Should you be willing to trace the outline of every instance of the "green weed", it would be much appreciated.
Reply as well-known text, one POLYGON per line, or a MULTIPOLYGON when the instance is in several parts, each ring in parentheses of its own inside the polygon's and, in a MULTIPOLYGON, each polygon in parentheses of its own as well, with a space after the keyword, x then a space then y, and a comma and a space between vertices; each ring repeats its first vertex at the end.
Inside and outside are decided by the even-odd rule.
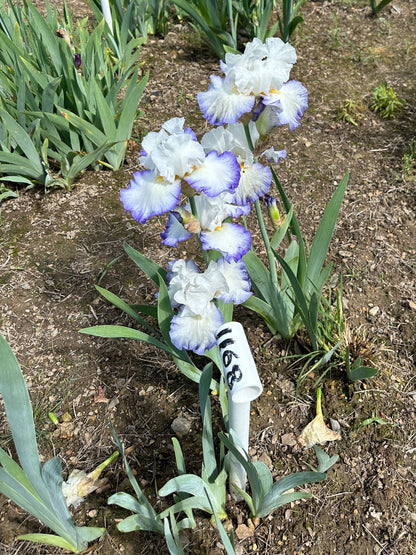
POLYGON ((342 44, 340 37, 341 31, 341 29, 338 25, 337 13, 334 16, 334 27, 331 31, 330 36, 331 43, 331 47, 335 49, 343 45, 342 44))
POLYGON ((398 97, 397 93, 393 91, 392 87, 390 87, 385 83, 381 83, 374 91, 370 103, 370 109, 375 112, 379 113, 380 117, 384 119, 392 119, 405 107, 404 100, 398 97))
POLYGON ((347 99, 340 104, 337 110, 336 117, 336 122, 346 122, 356 126, 358 125, 357 121, 362 118, 363 114, 363 107, 361 102, 351 99, 347 99))

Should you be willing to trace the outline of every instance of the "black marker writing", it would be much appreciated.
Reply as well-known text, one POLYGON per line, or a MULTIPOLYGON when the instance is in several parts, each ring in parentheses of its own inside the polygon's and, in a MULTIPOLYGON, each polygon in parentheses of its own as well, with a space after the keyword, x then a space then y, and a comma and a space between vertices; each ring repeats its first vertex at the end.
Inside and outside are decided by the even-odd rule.
MULTIPOLYGON (((232 363, 234 358, 236 359, 240 357, 232 350, 226 348, 235 343, 234 339, 230 338, 226 338, 219 343, 219 348, 221 352, 222 360, 224 368, 228 368, 232 363)), ((240 368, 237 364, 233 364, 231 372, 230 370, 226 375, 227 381, 229 389, 232 390, 235 383, 240 381, 243 376, 242 372, 240 368)), ((227 334, 231 333, 231 328, 225 328, 216 335, 217 340, 227 334)))
POLYGON ((228 346, 233 344, 236 342, 231 338, 227 339, 226 339, 219 344, 219 348, 222 349, 223 349, 228 346))
POLYGON ((233 357, 238 358, 238 355, 233 351, 229 350, 225 350, 222 354, 222 359, 223 363, 226 368, 231 364, 233 357))
POLYGON ((243 375, 241 370, 238 365, 234 365, 231 371, 227 373, 226 378, 227 376, 227 380, 229 387, 231 391, 233 387, 235 382, 239 382, 242 378, 243 375))
POLYGON ((231 333, 231 328, 225 328, 216 334, 216 338, 217 340, 224 335, 228 333, 231 333))

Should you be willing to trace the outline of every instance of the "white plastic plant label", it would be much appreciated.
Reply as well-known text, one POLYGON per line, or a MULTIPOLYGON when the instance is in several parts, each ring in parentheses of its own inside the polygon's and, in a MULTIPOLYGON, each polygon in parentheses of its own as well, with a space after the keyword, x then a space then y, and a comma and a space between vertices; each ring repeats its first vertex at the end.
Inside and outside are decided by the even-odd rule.
POLYGON ((244 403, 252 401, 261 395, 263 388, 259 378, 256 366, 242 325, 237 322, 230 322, 224 324, 218 328, 216 335, 217 342, 223 367, 223 371, 227 387, 234 403, 244 403))

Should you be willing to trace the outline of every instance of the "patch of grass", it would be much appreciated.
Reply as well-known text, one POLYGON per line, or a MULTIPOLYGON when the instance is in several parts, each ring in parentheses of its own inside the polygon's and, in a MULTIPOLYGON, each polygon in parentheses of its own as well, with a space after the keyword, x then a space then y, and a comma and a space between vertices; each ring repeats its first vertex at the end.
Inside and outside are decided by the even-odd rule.
POLYGON ((343 45, 340 37, 341 32, 341 28, 338 25, 338 21, 337 14, 338 16, 337 12, 334 16, 334 26, 330 33, 331 45, 331 47, 335 49, 343 45))
POLYGON ((347 99, 339 105, 337 110, 336 117, 336 122, 344 122, 349 123, 355 126, 359 125, 357 124, 358 120, 362 118, 363 114, 363 107, 362 102, 352 99, 347 99))
POLYGON ((389 87, 386 83, 382 83, 374 89, 370 104, 370 109, 375 112, 379 113, 380 117, 384 119, 392 119, 405 107, 404 100, 398 97, 397 93, 393 91, 392 87, 389 87))
POLYGON ((416 136, 410 140, 408 149, 406 153, 404 154, 402 162, 403 172, 404 177, 407 182, 416 182, 416 136))

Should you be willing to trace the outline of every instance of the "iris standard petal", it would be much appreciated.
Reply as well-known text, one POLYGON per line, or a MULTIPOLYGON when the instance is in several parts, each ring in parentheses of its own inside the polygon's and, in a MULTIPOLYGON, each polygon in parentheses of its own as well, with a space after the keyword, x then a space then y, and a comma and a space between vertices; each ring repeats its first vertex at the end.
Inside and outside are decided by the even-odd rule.
POLYGON ((218 273, 214 276, 207 276, 205 272, 192 275, 182 288, 178 288, 174 296, 175 302, 181 305, 187 305, 193 312, 204 316, 209 303, 215 296, 216 291, 225 287, 225 280, 222 275, 218 273))
POLYGON ((287 153, 286 149, 280 150, 281 151, 277 151, 272 147, 263 152, 261 155, 266 157, 266 159, 269 163, 274 162, 272 163, 276 164, 282 159, 286 158, 287 153))
POLYGON ((227 286, 227 290, 220 293, 219 298, 226 303, 233 302, 236 304, 240 304, 244 302, 252 295, 251 288, 251 283, 246 268, 245 264, 242 260, 236 261, 226 262, 224 258, 220 258, 216 260, 217 270, 224 276, 227 286))
POLYGON ((183 117, 175 117, 168 120, 162 125, 162 129, 166 130, 169 134, 183 133, 183 127, 185 122, 185 118, 183 117))
POLYGON ((140 161, 145 167, 156 170, 165 180, 170 181, 183 177, 188 173, 192 172, 194 168, 199 166, 205 161, 205 154, 201 145, 192 138, 190 134, 184 133, 169 136, 145 157, 141 157, 140 161))
POLYGON ((183 259, 179 259, 170 261, 167 266, 167 276, 169 287, 171 284, 173 279, 176 278, 180 280, 188 280, 188 278, 194 274, 199 273, 198 267, 195 262, 191 259, 187 261, 183 259))
POLYGON ((173 307, 179 306, 179 303, 175 301, 175 297, 176 293, 186 287, 191 280, 193 276, 199 273, 198 268, 193 260, 185 261, 183 258, 178 260, 170 261, 167 266, 168 292, 171 303, 173 307))
MULTIPOLYGON (((213 129, 204 134, 201 140, 201 143, 206 153, 213 149, 219 152, 230 151, 236 155, 239 162, 246 162, 250 164, 254 163, 254 157, 248 142, 245 127, 242 123, 230 124, 225 128, 221 126, 213 129)), ((256 125, 252 120, 248 126, 252 144, 255 145, 259 137, 256 125)))
POLYGON ((233 191, 238 185, 240 178, 240 166, 234 154, 230 152, 224 152, 220 155, 215 151, 211 151, 207 155, 203 164, 198 168, 189 176, 184 179, 196 190, 203 191, 208 197, 214 197, 223 192, 228 191, 233 191))
POLYGON ((251 245, 251 233, 243 227, 239 225, 225 222, 219 227, 212 231, 201 231, 200 237, 204 250, 215 250, 222 253, 226 261, 237 260, 241 259, 248 251, 251 245))
POLYGON ((178 243, 186 240, 191 237, 192 234, 186 230, 175 215, 171 213, 169 213, 168 221, 165 228, 165 231, 160 234, 162 239, 162 243, 168 246, 177 247, 178 243))
POLYGON ((150 217, 162 214, 172 209, 178 204, 181 191, 180 179, 170 183, 159 177, 149 170, 145 170, 140 172, 135 172, 128 188, 120 190, 120 198, 126 211, 130 211, 134 219, 144 224, 150 217))
POLYGON ((296 61, 296 51, 290 44, 284 43, 281 39, 274 37, 269 37, 264 44, 260 39, 256 38, 247 44, 243 54, 238 54, 226 53, 225 62, 221 66, 227 77, 231 79, 240 93, 257 95, 264 94, 272 88, 280 89, 283 83, 288 80, 293 65, 296 61))
POLYGON ((227 151, 231 151, 234 145, 234 141, 232 133, 228 129, 228 127, 220 126, 211 129, 205 133, 201 139, 201 143, 206 153, 214 150, 220 153, 227 151))
POLYGON ((206 308, 204 316, 194 313, 186 306, 180 309, 179 313, 172 318, 170 329, 170 337, 173 344, 179 349, 191 350, 200 355, 215 345, 216 341, 215 335, 218 328, 223 322, 223 318, 221 312, 211 301, 206 308))
POLYGON ((241 94, 235 89, 232 81, 215 76, 211 76, 211 83, 207 91, 201 92, 197 94, 198 103, 203 115, 208 122, 214 125, 219 125, 237 122, 242 114, 251 111, 255 101, 255 97, 241 94))
POLYGON ((184 118, 172 118, 164 123, 160 132, 151 132, 146 135, 142 142, 142 154, 139 159, 142 165, 147 169, 151 169, 160 175, 167 181, 172 182, 178 178, 181 178, 196 167, 203 163, 205 157, 203 148, 198 142, 194 133, 190 128, 183 128, 185 120, 184 118))
POLYGON ((240 181, 239 185, 234 194, 234 199, 237 204, 244 205, 250 202, 255 202, 259 197, 263 195, 269 190, 272 180, 272 176, 270 168, 259 163, 256 163, 251 166, 246 167, 242 166, 240 181))
POLYGON ((281 125, 288 124, 291 131, 300 125, 300 119, 308 104, 308 95, 307 90, 299 81, 290 81, 285 83, 280 90, 271 93, 263 98, 264 104, 268 104, 276 107, 276 113, 279 119, 281 125))

